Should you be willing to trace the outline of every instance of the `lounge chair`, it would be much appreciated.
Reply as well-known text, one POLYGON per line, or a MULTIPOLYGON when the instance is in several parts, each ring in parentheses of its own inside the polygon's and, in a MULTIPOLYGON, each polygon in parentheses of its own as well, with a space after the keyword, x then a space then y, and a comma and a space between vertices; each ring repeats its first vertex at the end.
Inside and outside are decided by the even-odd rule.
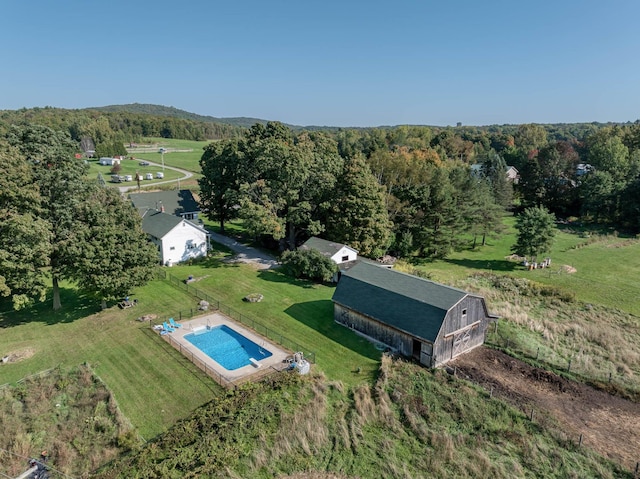
POLYGON ((178 328, 182 327, 182 324, 175 322, 173 318, 169 318, 169 320, 170 326, 174 328, 178 328))
POLYGON ((176 329, 168 325, 166 321, 164 322, 163 323, 163 327, 165 331, 170 332, 174 332, 175 330, 176 329))

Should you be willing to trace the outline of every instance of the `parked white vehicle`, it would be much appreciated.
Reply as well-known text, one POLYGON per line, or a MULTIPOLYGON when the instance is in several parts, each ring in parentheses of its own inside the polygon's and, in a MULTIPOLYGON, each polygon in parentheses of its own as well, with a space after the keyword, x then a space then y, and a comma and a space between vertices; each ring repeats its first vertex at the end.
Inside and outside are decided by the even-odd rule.
POLYGON ((164 178, 164 173, 162 172, 157 172, 156 174, 156 178, 160 179, 164 178))
POLYGON ((153 174, 151 173, 146 173, 145 176, 145 180, 152 180, 153 178, 153 174))

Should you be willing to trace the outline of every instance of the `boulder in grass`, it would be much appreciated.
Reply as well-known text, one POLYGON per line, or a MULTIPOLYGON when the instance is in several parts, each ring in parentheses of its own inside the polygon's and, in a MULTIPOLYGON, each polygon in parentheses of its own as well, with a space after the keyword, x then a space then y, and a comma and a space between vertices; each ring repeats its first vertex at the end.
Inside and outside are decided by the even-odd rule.
POLYGON ((202 311, 207 311, 209 307, 209 302, 205 301, 206 300, 202 300, 199 302, 198 309, 202 311))
POLYGON ((261 302, 263 298, 263 295, 258 293, 251 293, 243 298, 243 301, 248 302, 256 303, 257 302, 261 302))

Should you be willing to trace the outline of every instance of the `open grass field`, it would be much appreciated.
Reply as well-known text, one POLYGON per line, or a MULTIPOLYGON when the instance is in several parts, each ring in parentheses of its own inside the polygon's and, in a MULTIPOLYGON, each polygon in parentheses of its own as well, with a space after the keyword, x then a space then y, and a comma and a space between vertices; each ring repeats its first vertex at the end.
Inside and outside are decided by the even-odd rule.
POLYGON ((201 170, 199 164, 200 159, 203 153, 203 150, 211 141, 195 141, 161 138, 145 138, 140 144, 140 150, 145 145, 154 145, 154 152, 141 152, 136 150, 136 148, 128 148, 129 155, 133 156, 138 160, 146 160, 161 164, 162 159, 162 155, 158 152, 160 147, 168 148, 170 152, 164 153, 164 159, 165 165, 173 166, 199 174, 201 170), (170 151, 176 149, 186 151, 170 151))
POLYGON ((506 218, 507 232, 497 240, 489 239, 484 247, 452 253, 447 259, 430 262, 422 262, 419 267, 431 273, 433 280, 450 283, 480 271, 507 274, 562 288, 575 293, 576 299, 620 309, 640 317, 640 239, 619 237, 612 232, 589 233, 588 238, 583 230, 563 226, 558 231, 554 245, 550 255, 552 262, 550 268, 529 271, 514 261, 507 259, 516 240, 513 218, 506 218), (571 267, 576 271, 569 273, 571 267))

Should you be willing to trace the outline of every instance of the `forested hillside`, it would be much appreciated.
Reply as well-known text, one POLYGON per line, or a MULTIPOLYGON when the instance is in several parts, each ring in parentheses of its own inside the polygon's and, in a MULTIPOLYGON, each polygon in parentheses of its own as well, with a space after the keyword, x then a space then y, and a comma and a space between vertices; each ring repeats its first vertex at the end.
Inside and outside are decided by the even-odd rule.
POLYGON ((159 105, 132 103, 134 104, 114 105, 87 108, 87 110, 93 110, 105 112, 124 112, 151 115, 152 116, 171 117, 190 120, 198 122, 225 124, 243 128, 248 128, 257 123, 267 123, 267 120, 263 120, 255 118, 241 117, 231 117, 221 118, 217 117, 200 115, 176 108, 159 105))

